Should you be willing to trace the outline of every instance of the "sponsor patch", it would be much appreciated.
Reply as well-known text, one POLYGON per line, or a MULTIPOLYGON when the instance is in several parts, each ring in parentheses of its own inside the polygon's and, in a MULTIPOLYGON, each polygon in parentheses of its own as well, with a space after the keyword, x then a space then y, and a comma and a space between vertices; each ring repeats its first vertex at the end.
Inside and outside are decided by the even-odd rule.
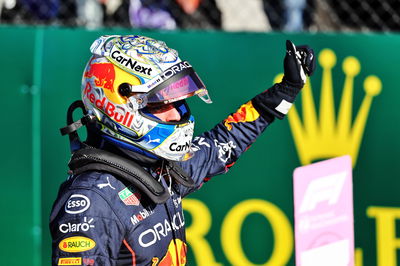
POLYGON ((191 142, 189 141, 188 141, 183 144, 179 144, 175 142, 172 143, 169 147, 170 150, 173 151, 184 151, 189 150, 191 142))
POLYGON ((82 265, 82 258, 80 257, 72 257, 70 258, 60 258, 58 261, 58 265, 82 265))
POLYGON ((70 237, 62 240, 59 244, 59 249, 66 252, 82 252, 93 249, 96 245, 96 241, 86 237, 76 236, 74 237, 70 237))
POLYGON ((125 54, 115 46, 111 49, 110 56, 106 57, 111 61, 115 63, 116 62, 121 66, 138 74, 142 76, 148 77, 152 75, 151 71, 152 72, 156 72, 155 71, 152 66, 143 63, 138 61, 131 57, 125 54))
POLYGON ((118 194, 120 198, 124 203, 126 205, 130 205, 139 206, 141 197, 140 193, 132 193, 132 192, 127 186, 125 189, 121 190, 118 194))
POLYGON ((88 258, 83 258, 83 264, 86 266, 93 266, 95 263, 94 259, 88 258))
POLYGON ((67 222, 69 223, 60 224, 59 229, 59 231, 63 233, 76 232, 81 232, 81 231, 85 232, 95 227, 92 223, 94 219, 93 218, 89 219, 86 217, 84 217, 83 222, 77 223, 73 223, 67 222))
POLYGON ((132 215, 130 219, 133 225, 135 225, 141 221, 145 219, 154 213, 154 211, 149 208, 141 210, 138 214, 136 214, 132 215))
POLYGON ((98 185, 96 186, 100 189, 102 189, 106 187, 109 187, 114 190, 116 189, 111 185, 108 175, 107 177, 107 183, 96 184, 98 185))
MULTIPOLYGON (((171 220, 163 219, 165 220, 156 224, 152 227, 144 231, 140 234, 138 238, 138 242, 142 247, 146 248, 167 237, 173 231, 178 231, 185 226, 185 222, 180 212, 178 212, 173 215, 171 220)), ((169 265, 177 265, 175 264, 166 264, 169 265)))
POLYGON ((65 212, 72 214, 76 214, 81 213, 87 210, 90 206, 90 202, 89 198, 81 194, 75 194, 71 195, 65 205, 65 212))
POLYGON ((186 69, 191 68, 193 67, 186 61, 184 61, 179 63, 164 71, 161 75, 162 79, 165 80, 166 80, 175 75, 186 69))

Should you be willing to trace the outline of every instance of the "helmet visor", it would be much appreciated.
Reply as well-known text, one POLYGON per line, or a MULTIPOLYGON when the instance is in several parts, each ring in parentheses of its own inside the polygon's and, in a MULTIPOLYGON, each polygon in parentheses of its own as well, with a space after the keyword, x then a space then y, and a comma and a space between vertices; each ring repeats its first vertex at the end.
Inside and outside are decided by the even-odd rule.
POLYGON ((174 75, 170 77, 150 91, 147 96, 147 103, 169 103, 184 99, 192 96, 197 95, 204 101, 207 103, 212 103, 204 84, 192 68, 187 68, 174 75))

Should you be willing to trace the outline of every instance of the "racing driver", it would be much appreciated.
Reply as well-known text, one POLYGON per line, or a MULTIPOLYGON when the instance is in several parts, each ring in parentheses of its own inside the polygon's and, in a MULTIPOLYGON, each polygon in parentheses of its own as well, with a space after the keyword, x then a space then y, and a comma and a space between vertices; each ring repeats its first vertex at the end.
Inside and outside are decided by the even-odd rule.
POLYGON ((52 238, 52 265, 184 265, 186 261, 187 246, 185 238, 185 224, 181 202, 184 197, 198 189, 213 176, 227 172, 237 159, 274 120, 284 118, 306 80, 306 75, 310 76, 315 69, 314 52, 307 46, 296 46, 290 41, 286 41, 286 54, 284 60, 284 76, 281 82, 274 85, 269 89, 257 95, 213 128, 193 139, 194 119, 185 99, 197 95, 206 103, 211 103, 207 89, 189 62, 179 58, 178 53, 163 42, 148 37, 132 35, 124 36, 109 35, 98 38, 90 48, 92 54, 83 73, 81 91, 82 100, 72 103, 67 114, 67 126, 61 129, 61 134, 69 136, 72 155, 69 164, 69 177, 61 186, 50 216, 50 227, 52 238), (76 130, 83 126, 87 127, 87 139, 82 143, 76 130), (73 121, 73 111, 78 108, 83 110, 83 118, 73 121))

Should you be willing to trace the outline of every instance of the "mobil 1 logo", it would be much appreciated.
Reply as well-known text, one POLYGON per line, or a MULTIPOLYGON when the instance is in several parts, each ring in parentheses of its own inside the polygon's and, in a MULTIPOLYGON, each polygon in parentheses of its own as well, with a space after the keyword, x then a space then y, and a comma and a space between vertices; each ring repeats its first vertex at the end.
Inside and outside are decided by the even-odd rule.
POLYGON ((84 195, 80 194, 74 194, 70 196, 65 205, 65 212, 72 214, 76 214, 81 213, 87 210, 90 206, 90 202, 89 198, 84 195))

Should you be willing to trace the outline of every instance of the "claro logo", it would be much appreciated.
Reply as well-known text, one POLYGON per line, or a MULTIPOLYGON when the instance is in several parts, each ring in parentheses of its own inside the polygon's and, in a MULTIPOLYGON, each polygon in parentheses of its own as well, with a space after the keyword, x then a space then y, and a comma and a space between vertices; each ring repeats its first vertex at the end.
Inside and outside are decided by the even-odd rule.
POLYGON ((82 252, 93 249, 96 245, 95 241, 89 238, 85 237, 76 236, 74 237, 70 237, 62 240, 59 244, 59 249, 66 252, 82 252))
POLYGON ((83 195, 79 194, 74 194, 72 195, 71 195, 65 205, 65 212, 72 214, 76 214, 81 213, 87 210, 90 206, 90 202, 89 198, 83 195))
POLYGON ((87 232, 90 228, 94 228, 95 227, 92 223, 94 219, 92 218, 88 220, 85 216, 83 222, 79 223, 69 223, 61 224, 59 227, 60 232, 64 233, 75 232, 82 232, 80 231, 87 232))

